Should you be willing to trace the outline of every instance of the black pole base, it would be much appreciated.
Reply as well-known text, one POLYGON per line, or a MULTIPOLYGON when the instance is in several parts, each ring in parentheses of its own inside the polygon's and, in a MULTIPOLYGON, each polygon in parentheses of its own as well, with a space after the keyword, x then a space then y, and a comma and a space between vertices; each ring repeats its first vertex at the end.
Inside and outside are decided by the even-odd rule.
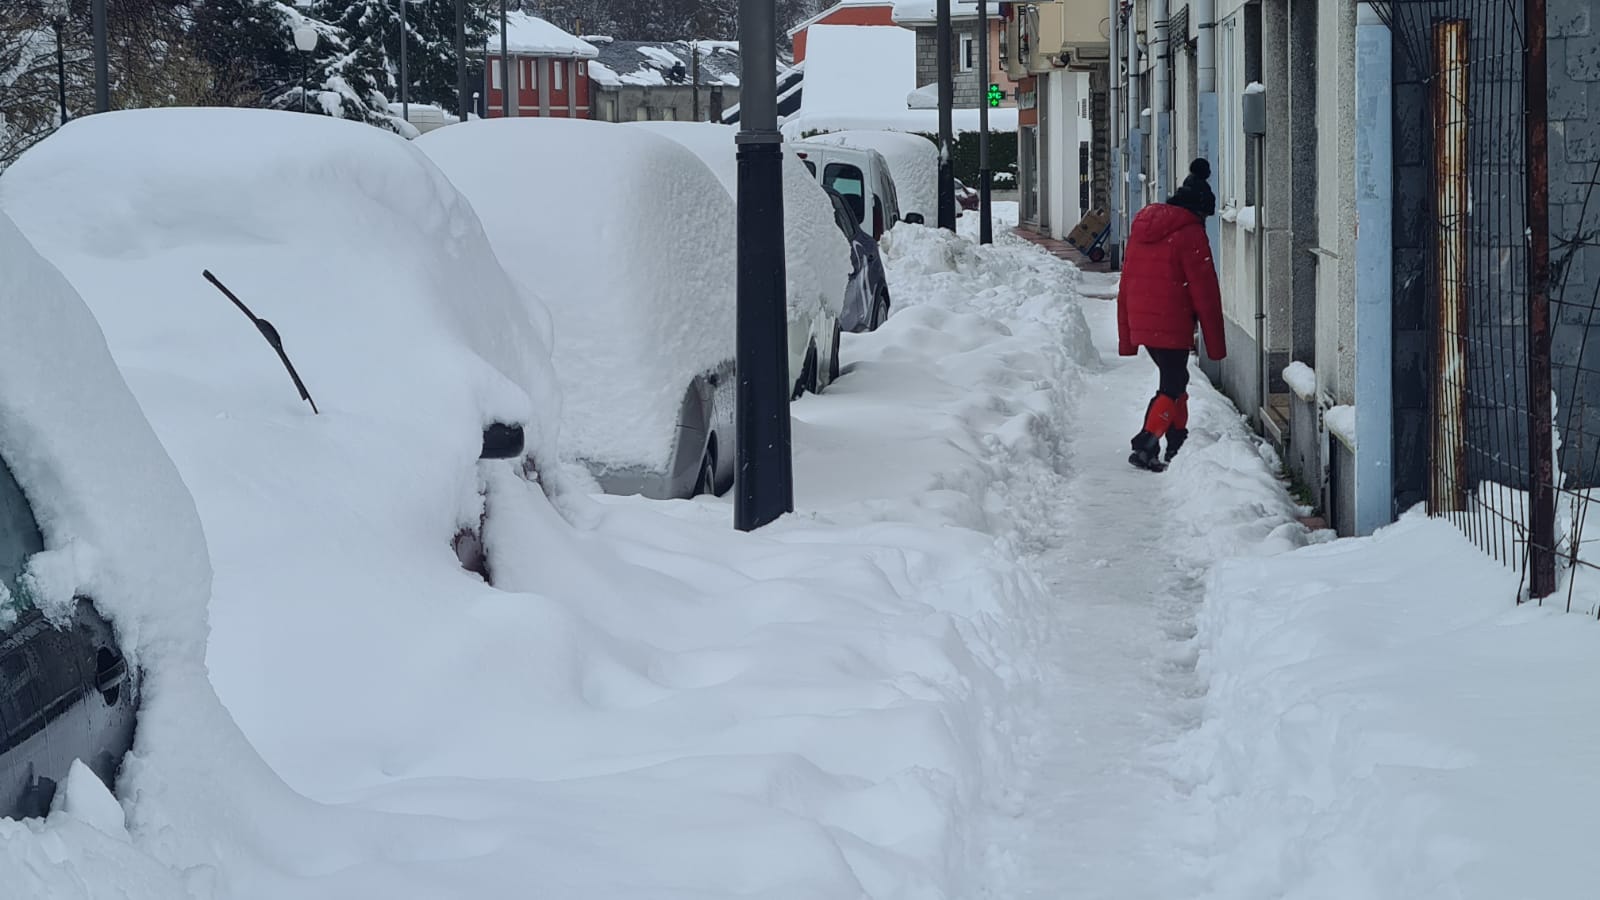
POLYGON ((794 510, 790 409, 792 380, 788 367, 788 328, 782 180, 782 138, 775 132, 748 132, 739 135, 738 160, 737 263, 737 400, 735 474, 735 528, 751 532, 794 510))
POLYGON ((980 200, 980 244, 993 244, 992 193, 992 171, 986 168, 980 170, 979 186, 980 200))

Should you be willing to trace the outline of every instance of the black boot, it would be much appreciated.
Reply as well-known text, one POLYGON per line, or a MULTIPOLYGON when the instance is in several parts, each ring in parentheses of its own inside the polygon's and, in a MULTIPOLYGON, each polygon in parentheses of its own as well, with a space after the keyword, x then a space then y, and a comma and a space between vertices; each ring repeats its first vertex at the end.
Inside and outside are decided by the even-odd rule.
POLYGON ((1161 472, 1167 467, 1160 459, 1161 448, 1160 439, 1148 431, 1141 431, 1131 442, 1133 451, 1129 458, 1130 465, 1153 472, 1161 472))
POLYGON ((1165 459, 1169 464, 1177 454, 1187 440, 1188 433, 1186 429, 1174 428, 1169 428, 1166 434, 1166 441, 1167 445, 1165 459))

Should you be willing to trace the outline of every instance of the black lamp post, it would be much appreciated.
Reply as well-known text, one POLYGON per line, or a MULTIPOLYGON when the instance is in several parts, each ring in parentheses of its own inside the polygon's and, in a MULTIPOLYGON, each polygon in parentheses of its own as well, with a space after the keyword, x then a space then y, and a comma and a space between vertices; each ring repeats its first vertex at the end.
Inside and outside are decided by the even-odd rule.
POLYGON ((308 111, 307 94, 308 96, 309 65, 313 54, 318 44, 319 36, 315 28, 308 23, 304 23, 294 30, 294 41, 297 49, 301 52, 303 64, 301 92, 303 113, 308 111))
POLYGON ((775 0, 741 0, 739 20, 743 86, 738 149, 737 267, 737 402, 735 476, 735 528, 750 532, 794 509, 789 399, 791 382, 788 370, 785 251, 782 182, 783 147, 777 121, 775 0))
POLYGON ((70 6, 67 0, 49 0, 45 10, 51 19, 54 31, 58 85, 58 99, 61 124, 65 124, 70 118, 67 100, 64 46, 63 36, 67 18, 70 12, 70 6))
POLYGON ((956 229, 956 204, 952 163, 953 147, 953 50, 950 0, 937 0, 937 30, 939 131, 938 217, 938 227, 952 231, 956 229))
POLYGON ((93 50, 95 81, 96 112, 106 112, 110 110, 107 21, 106 0, 91 0, 91 18, 93 37, 93 50))
MULTIPOLYGON (((989 109, 993 99, 986 90, 979 107, 980 128, 979 143, 980 242, 984 244, 993 243, 992 198, 992 174, 989 155, 990 134, 989 121, 989 109)), ((990 75, 989 28, 988 0, 978 0, 979 34, 979 67, 982 74, 980 83, 987 88, 990 75)))

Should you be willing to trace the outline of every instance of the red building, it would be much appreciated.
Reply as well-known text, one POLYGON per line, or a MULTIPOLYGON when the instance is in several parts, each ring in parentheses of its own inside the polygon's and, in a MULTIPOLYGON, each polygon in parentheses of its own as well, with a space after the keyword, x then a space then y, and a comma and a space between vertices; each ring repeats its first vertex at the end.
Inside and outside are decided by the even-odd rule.
POLYGON ((890 0, 839 0, 817 15, 799 24, 788 32, 793 42, 794 62, 799 65, 806 57, 807 31, 812 25, 855 25, 896 27, 893 17, 894 3, 890 0))
POLYGON ((486 118, 513 116, 591 118, 591 87, 587 63, 598 56, 598 50, 592 45, 540 18, 522 12, 511 12, 507 17, 505 48, 509 62, 510 92, 504 89, 505 69, 502 62, 498 16, 491 19, 492 30, 485 48, 486 67, 485 78, 486 118))

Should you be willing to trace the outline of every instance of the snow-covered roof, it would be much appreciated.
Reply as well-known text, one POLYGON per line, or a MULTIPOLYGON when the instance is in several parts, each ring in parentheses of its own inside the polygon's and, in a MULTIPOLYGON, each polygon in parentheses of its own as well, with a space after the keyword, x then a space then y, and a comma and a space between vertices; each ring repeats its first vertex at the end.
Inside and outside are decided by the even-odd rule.
POLYGON ((672 457, 679 404, 693 379, 734 359, 735 204, 702 161, 681 145, 647 130, 588 120, 513 118, 487 120, 433 131, 416 142, 471 200, 501 261, 523 282, 539 286, 555 325, 554 359, 563 398, 562 453, 598 469, 610 466, 664 469, 672 457), (563 173, 568 177, 525 178, 528 171, 563 173))
MULTIPOLYGON (((905 26, 931 25, 937 22, 936 0, 894 0, 893 18, 896 23, 905 26)), ((964 20, 975 18, 977 14, 976 0, 951 0, 951 20, 964 20)), ((996 13, 998 9, 991 9, 991 17, 996 13)))
POLYGON ((861 114, 892 113, 906 110, 906 96, 916 88, 916 35, 907 29, 873 26, 846 26, 818 25, 809 30, 808 36, 804 95, 799 114, 861 114))
POLYGON ((787 33, 791 39, 827 18, 841 9, 851 7, 876 7, 893 8, 893 0, 839 0, 821 11, 789 29, 787 33))
MULTIPOLYGON (((506 39, 508 52, 515 55, 588 59, 595 59, 600 53, 594 45, 567 32, 544 19, 522 12, 510 12, 507 16, 507 28, 506 39)), ((501 44, 499 16, 491 16, 486 47, 490 55, 498 55, 501 44)))
MULTIPOLYGON (((643 86, 692 85, 695 72, 693 55, 696 45, 686 41, 670 42, 644 42, 607 39, 596 43, 599 55, 589 64, 590 78, 605 86, 637 85, 643 86)), ((703 86, 739 87, 740 82, 741 58, 737 42, 702 41, 697 44, 699 55, 699 83, 703 86)))

